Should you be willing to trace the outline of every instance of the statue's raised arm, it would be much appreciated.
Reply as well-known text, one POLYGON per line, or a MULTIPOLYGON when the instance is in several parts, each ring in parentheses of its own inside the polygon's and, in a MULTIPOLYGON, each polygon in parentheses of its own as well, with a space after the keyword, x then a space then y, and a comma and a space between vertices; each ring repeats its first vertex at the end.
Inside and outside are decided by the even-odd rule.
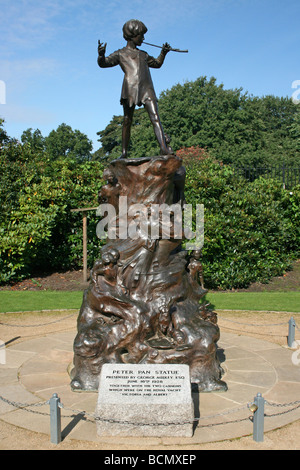
POLYGON ((98 56, 105 56, 106 49, 107 45, 107 43, 104 44, 99 41, 101 40, 98 40, 98 56))

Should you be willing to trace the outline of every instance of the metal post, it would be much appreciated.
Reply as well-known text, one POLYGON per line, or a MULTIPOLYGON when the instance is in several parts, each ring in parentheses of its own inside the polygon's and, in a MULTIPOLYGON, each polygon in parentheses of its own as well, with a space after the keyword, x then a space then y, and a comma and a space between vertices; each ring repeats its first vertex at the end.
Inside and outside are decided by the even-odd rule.
POLYGON ((295 321, 293 317, 291 317, 289 321, 288 341, 288 347, 293 348, 293 347, 295 340, 295 325, 296 327, 295 321))
POLYGON ((256 397, 254 398, 254 402, 257 407, 256 411, 254 412, 253 419, 253 439, 257 442, 263 442, 264 438, 264 405, 265 401, 261 394, 257 393, 256 397))
POLYGON ((85 212, 83 212, 83 281, 86 282, 87 282, 87 213, 85 212))
POLYGON ((95 210, 98 208, 96 207, 88 207, 90 208, 85 208, 71 209, 71 212, 83 212, 83 282, 87 282, 88 275, 87 272, 87 211, 91 210, 95 210))
POLYGON ((282 171, 283 187, 284 190, 286 187, 286 182, 285 184, 286 176, 286 168, 284 163, 283 162, 282 171))
POLYGON ((61 442, 61 416, 60 403, 60 399, 56 393, 55 392, 49 401, 50 407, 50 430, 51 442, 55 444, 57 444, 61 442))

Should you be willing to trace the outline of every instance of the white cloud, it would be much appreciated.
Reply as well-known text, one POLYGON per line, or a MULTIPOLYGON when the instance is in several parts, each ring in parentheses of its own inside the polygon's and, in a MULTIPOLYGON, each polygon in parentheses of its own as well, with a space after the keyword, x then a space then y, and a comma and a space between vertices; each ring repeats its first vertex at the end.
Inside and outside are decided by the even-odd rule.
POLYGON ((74 32, 82 30, 103 35, 118 35, 122 37, 120 28, 129 18, 137 18, 142 20, 154 30, 161 30, 175 24, 179 34, 183 22, 188 22, 195 17, 199 20, 209 12, 214 13, 232 3, 237 4, 246 0, 127 0, 13 0, 1 0, 1 38, 0 51, 2 56, 17 53, 21 49, 37 49, 56 37, 61 32, 74 32))
POLYGON ((54 30, 52 20, 59 14, 61 10, 57 1, 53 1, 45 0, 46 1, 18 0, 12 2, 9 0, 2 0, 1 11, 2 20, 1 27, 2 31, 1 52, 7 55, 29 47, 39 47, 41 43, 53 36, 54 30))
POLYGON ((5 81, 1 80, 0 81, 0 104, 6 104, 6 85, 5 81))

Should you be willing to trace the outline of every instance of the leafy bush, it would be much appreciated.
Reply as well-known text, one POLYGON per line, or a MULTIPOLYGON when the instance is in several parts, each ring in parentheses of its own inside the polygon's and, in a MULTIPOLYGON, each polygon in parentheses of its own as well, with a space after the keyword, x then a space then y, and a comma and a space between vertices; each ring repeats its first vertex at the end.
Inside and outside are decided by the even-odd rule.
MULTIPOLYGON (((102 175, 103 167, 99 162, 89 161, 79 164, 71 159, 58 159, 50 162, 45 155, 31 155, 29 146, 10 141, 10 147, 0 154, 0 169, 2 176, 0 196, 3 209, 0 220, 0 284, 18 280, 24 277, 32 275, 36 270, 50 271, 78 267, 82 265, 82 213, 71 212, 71 209, 87 207, 97 207, 97 195, 102 183, 102 175)), ((91 211, 88 215, 89 244, 88 249, 90 265, 97 255, 99 248, 99 241, 96 237, 96 219, 95 212, 91 211)))
MULTIPOLYGON (((291 266, 291 261, 299 255, 300 228, 299 230, 300 186, 296 187, 290 192, 284 190, 279 182, 262 178, 250 183, 236 176, 231 168, 220 164, 207 156, 197 161, 194 157, 187 165, 186 192, 185 196, 188 203, 195 205, 204 203, 205 211, 205 240, 202 252, 203 258, 204 276, 207 287, 225 289, 247 287, 253 282, 267 282, 274 276, 280 275, 291 266)), ((199 154, 203 157, 203 149, 199 154)))
MULTIPOLYGON (((103 166, 100 161, 83 159, 83 146, 77 156, 72 153, 77 149, 67 152, 68 156, 51 156, 44 145, 45 141, 39 132, 29 130, 23 134, 22 144, 6 135, 0 119, 0 170, 1 174, 0 195, 1 206, 0 221, 0 283, 12 282, 32 275, 37 271, 65 270, 82 266, 82 213, 71 211, 76 208, 97 207, 97 195, 102 183, 103 166)), ((203 204, 205 208, 205 242, 202 251, 205 283, 208 288, 226 289, 244 287, 255 281, 266 282, 272 277, 281 274, 290 267, 292 260, 299 256, 300 226, 300 185, 288 191, 284 190, 281 183, 270 179, 258 179, 251 183, 234 174, 234 170, 213 158, 207 150, 195 145, 188 148, 183 148, 177 151, 187 169, 185 195, 187 203, 194 205, 203 204)), ((88 264, 90 267, 98 256, 101 243, 96 236, 97 219, 94 211, 88 211, 88 264)), ((109 138, 112 153, 118 154, 117 135, 112 128, 109 138)), ((144 121, 141 113, 136 113, 136 120, 144 121)), ((268 104, 275 103, 269 99, 268 104)))

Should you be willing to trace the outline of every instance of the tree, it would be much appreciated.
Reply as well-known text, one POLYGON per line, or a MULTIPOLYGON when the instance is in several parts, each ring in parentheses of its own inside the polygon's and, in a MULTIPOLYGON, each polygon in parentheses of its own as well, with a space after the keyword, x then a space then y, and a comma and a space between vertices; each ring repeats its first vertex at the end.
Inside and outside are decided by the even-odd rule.
POLYGON ((82 162, 91 159, 92 143, 90 139, 78 130, 73 131, 69 125, 63 123, 55 130, 51 131, 45 141, 45 145, 46 151, 50 158, 50 159, 55 160, 61 157, 66 158, 74 159, 78 162, 82 162))
POLYGON ((186 178, 185 195, 186 201, 194 207, 198 204, 204 204, 204 245, 202 251, 205 284, 207 288, 219 288, 223 289, 246 288, 253 282, 267 282, 274 276, 282 275, 299 256, 300 228, 299 220, 300 208, 300 186, 295 186, 292 191, 285 191, 280 182, 269 179, 260 178, 251 183, 237 176, 231 166, 221 165, 207 153, 199 149, 188 149, 181 152, 181 156, 186 155, 186 178))
POLYGON ((39 152, 44 151, 45 147, 45 139, 42 135, 40 130, 38 129, 37 128, 34 132, 32 129, 33 128, 29 128, 23 132, 21 136, 21 142, 30 146, 33 152, 39 152))
POLYGON ((4 120, 0 118, 0 151, 3 146, 9 139, 5 130, 4 129, 4 120))
MULTIPOLYGON (((263 165, 272 165, 283 162, 292 164, 299 159, 299 150, 297 144, 297 121, 298 109, 291 99, 268 96, 261 98, 252 96, 240 89, 225 90, 223 84, 217 85, 215 78, 200 77, 194 81, 188 81, 183 84, 177 84, 170 89, 162 92, 159 98, 160 115, 165 132, 171 139, 171 145, 174 151, 184 147, 200 147, 209 149, 211 154, 221 161, 238 165, 258 166, 263 165)), ((152 127, 142 108, 135 113, 131 136, 131 157, 156 155, 158 150, 152 127)), ((121 140, 122 116, 115 116, 106 128, 98 133, 104 154, 107 159, 118 156, 121 150, 121 140)))
POLYGON ((101 143, 101 148, 98 152, 98 158, 103 160, 107 159, 111 160, 115 157, 116 158, 121 155, 122 133, 123 116, 113 116, 112 120, 104 130, 97 132, 99 139, 98 139, 101 143))
MULTIPOLYGON (((22 143, 5 135, 5 144, 0 152, 0 201, 1 205, 0 220, 0 283, 15 281, 33 274, 35 270, 68 269, 82 264, 82 214, 70 212, 72 208, 97 206, 97 195, 102 183, 101 177, 103 168, 99 162, 85 161, 81 163, 71 157, 51 159, 43 147, 44 139, 39 130, 28 129, 22 133, 22 143)), ((97 219, 94 214, 89 215, 89 252, 90 260, 98 256, 99 242, 95 236, 97 219)))
MULTIPOLYGON (((144 109, 140 108, 135 111, 133 118, 133 122, 131 130, 131 138, 129 148, 129 154, 137 158, 149 155, 155 155, 158 151, 158 147, 148 115, 144 109)), ((122 145, 122 138, 123 116, 113 116, 112 120, 104 130, 97 132, 97 134, 101 143, 101 148, 97 153, 96 158, 109 161, 120 157, 122 145)))
MULTIPOLYGON (((98 192, 103 182, 101 178, 103 167, 99 162, 88 161, 74 165, 72 160, 66 159, 60 159, 48 162, 47 172, 38 160, 32 161, 29 172, 26 164, 7 164, 4 153, 0 157, 0 170, 4 178, 4 184, 0 186, 0 200, 2 208, 0 215, 0 284, 18 280, 31 275, 37 270, 48 272, 54 269, 68 269, 82 265, 82 215, 70 211, 79 207, 97 207, 97 198, 98 192)), ((89 263, 100 255, 98 253, 101 242, 96 238, 96 225, 98 221, 94 211, 88 214, 89 221, 88 228, 89 243, 88 247, 89 263)), ((19 152, 27 153, 29 147, 25 145, 19 145, 19 152)))
POLYGON ((300 109, 298 104, 297 111, 294 115, 294 118, 292 123, 290 124, 289 129, 290 133, 293 138, 294 149, 297 155, 299 156, 300 148, 300 109))

